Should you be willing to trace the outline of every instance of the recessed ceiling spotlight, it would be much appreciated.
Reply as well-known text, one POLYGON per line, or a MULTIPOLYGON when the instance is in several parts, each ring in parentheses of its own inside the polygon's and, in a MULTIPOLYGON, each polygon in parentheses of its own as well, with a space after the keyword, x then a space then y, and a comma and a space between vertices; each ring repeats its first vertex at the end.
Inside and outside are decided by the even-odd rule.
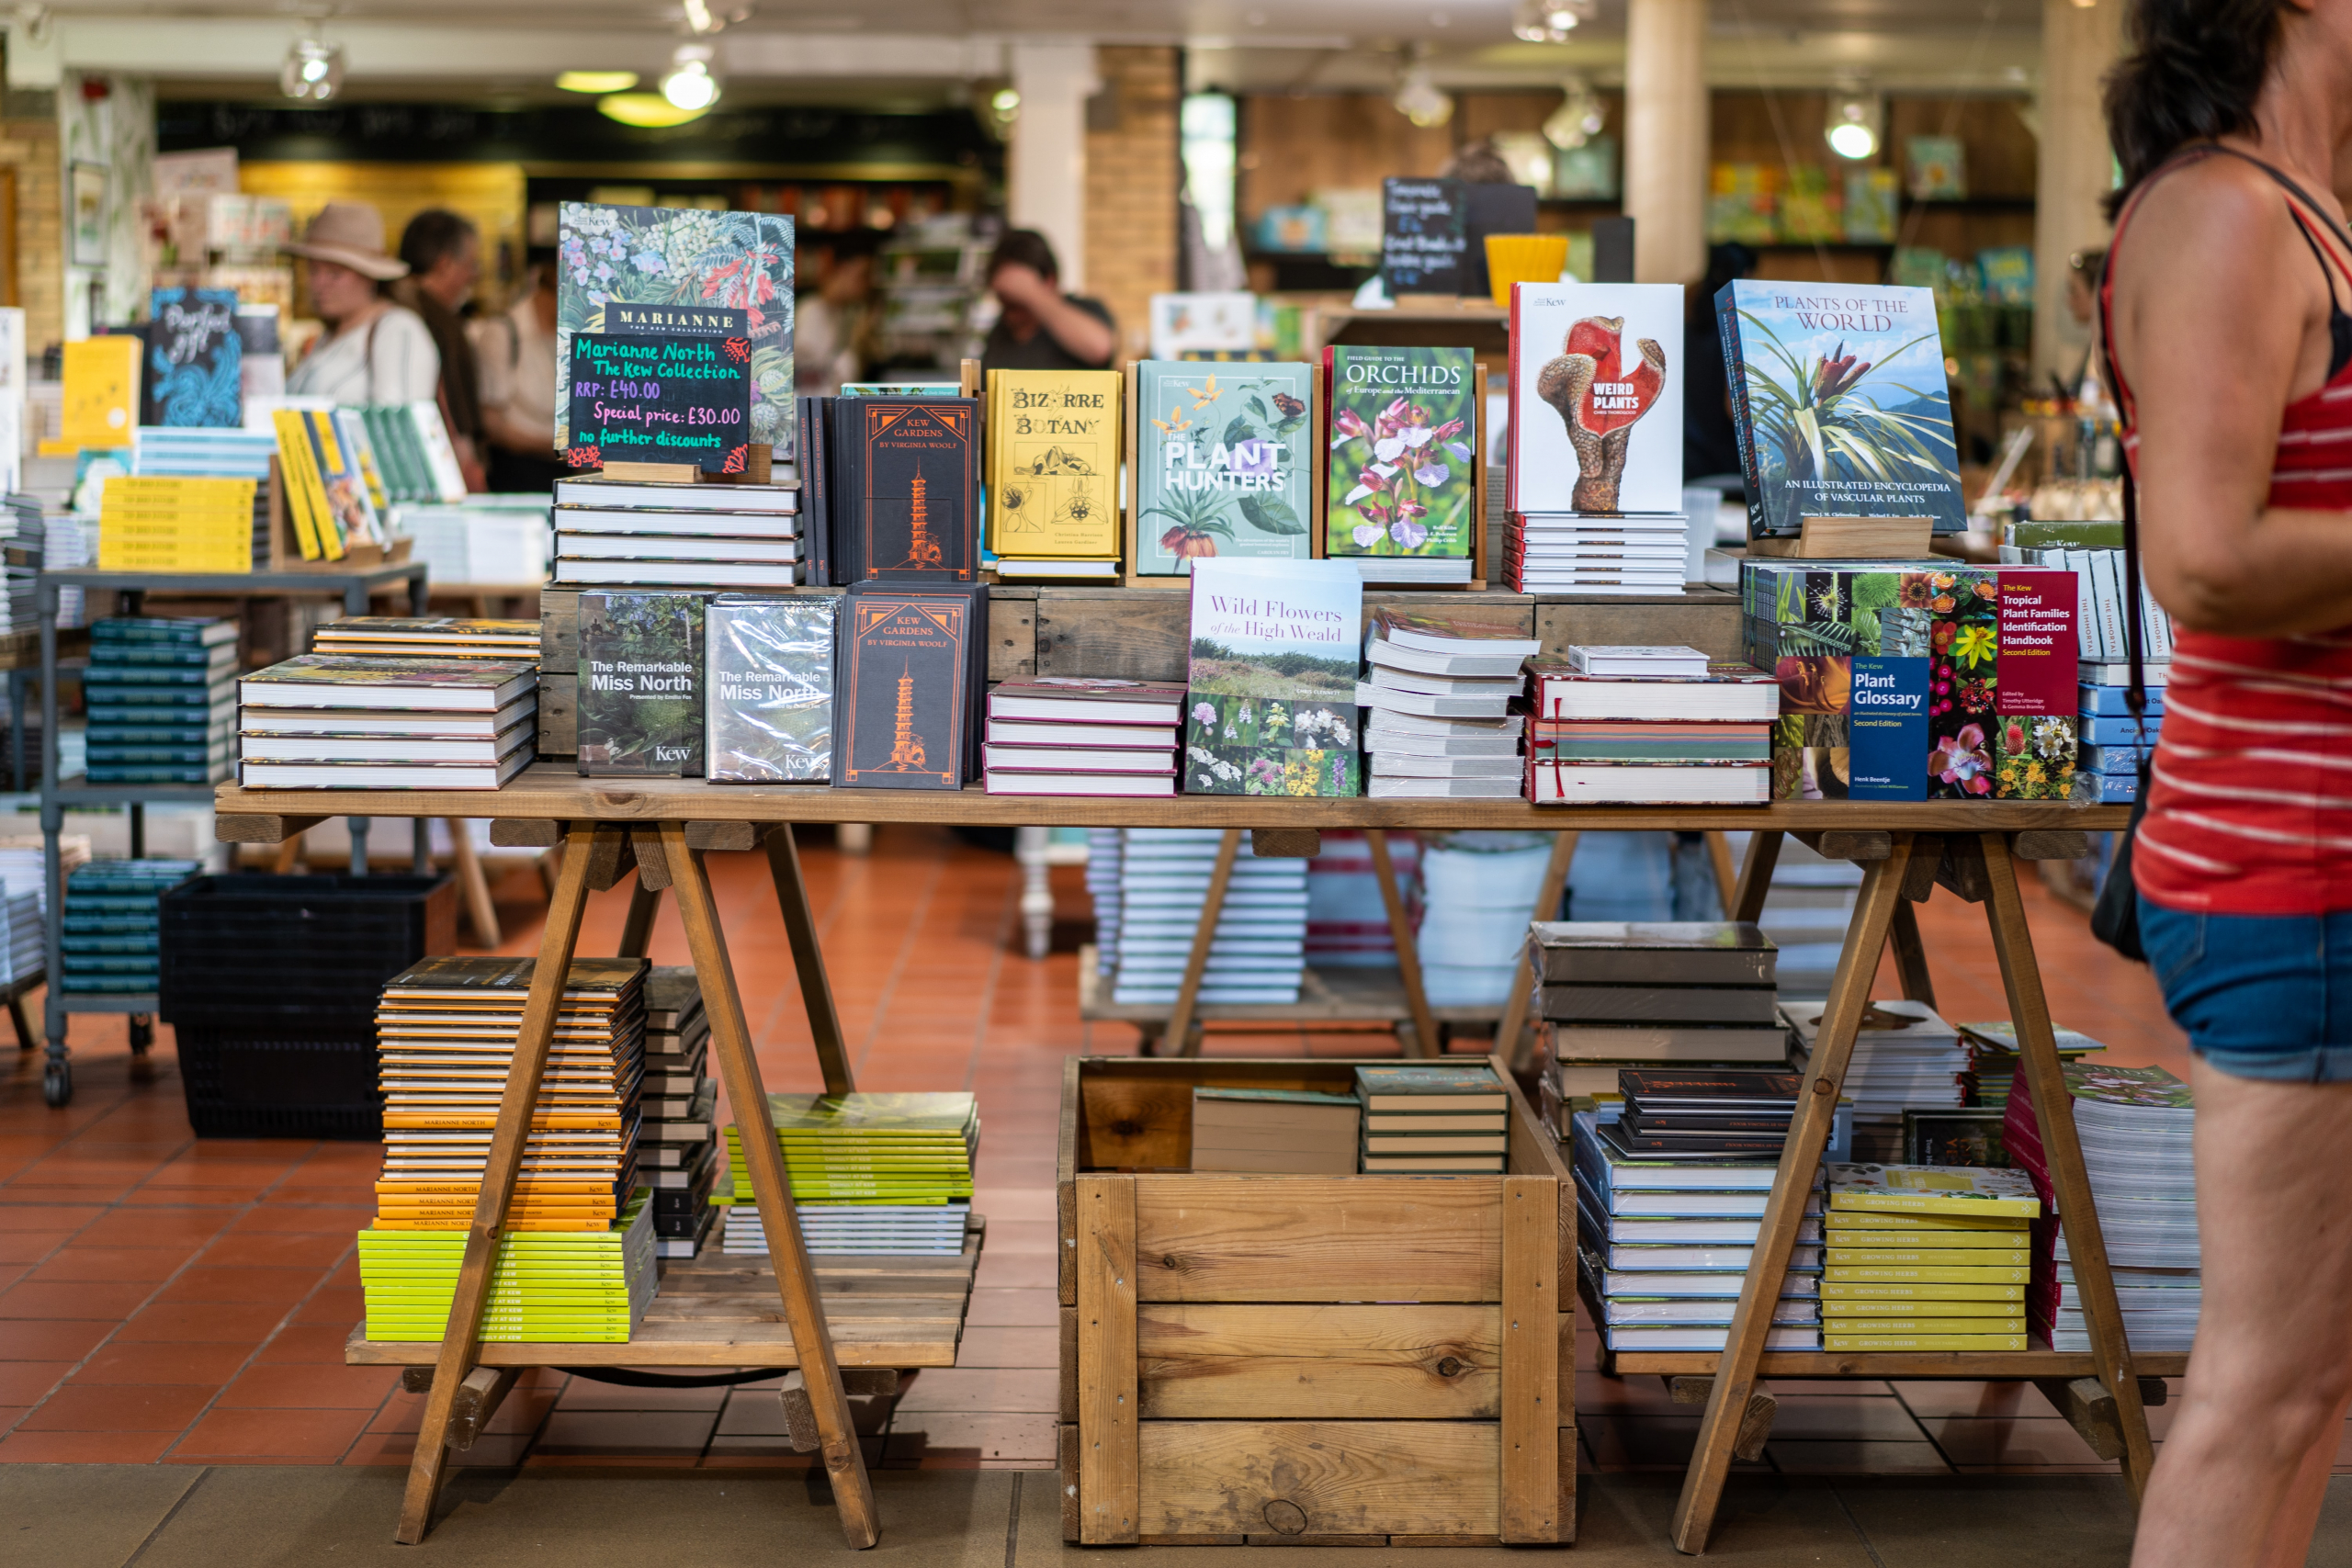
POLYGON ((560 73, 554 82, 560 90, 582 94, 600 95, 626 91, 636 86, 640 79, 638 73, 627 71, 571 70, 560 73))
POLYGON ((344 51, 340 45, 330 45, 318 39, 314 23, 311 30, 290 45, 282 64, 280 74, 281 92, 287 98, 322 103, 334 96, 344 83, 345 65, 344 51))
POLYGON ((720 85, 711 72, 709 63, 713 51, 708 45, 682 46, 676 52, 673 67, 660 80, 661 96, 678 109, 698 114, 711 108, 720 97, 720 85))
POLYGON ((1879 149, 1883 103, 1877 95, 1860 89, 1849 89, 1831 96, 1826 118, 1825 138, 1831 150, 1842 158, 1857 161, 1871 158, 1879 149))

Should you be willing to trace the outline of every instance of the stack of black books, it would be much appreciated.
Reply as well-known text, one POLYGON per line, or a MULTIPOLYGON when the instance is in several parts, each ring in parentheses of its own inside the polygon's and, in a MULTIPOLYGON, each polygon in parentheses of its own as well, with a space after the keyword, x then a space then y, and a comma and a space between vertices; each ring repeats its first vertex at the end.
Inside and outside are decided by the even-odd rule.
POLYGON ((1724 922, 1538 922, 1529 928, 1529 953, 1536 987, 1532 1011, 1547 1021, 1553 1066, 1547 1071, 1545 1097, 1554 1109, 1577 1097, 1615 1093, 1621 1068, 1649 1066, 1782 1066, 1788 1056, 1787 1031, 1778 1016, 1774 943, 1753 924, 1724 922))
POLYGON ((1618 1076, 1623 1105, 1618 1121, 1602 1125, 1602 1134, 1634 1157, 1672 1157, 1681 1155, 1731 1155, 1778 1158, 1789 1131, 1802 1079, 1798 1073, 1769 1070, 1645 1068, 1621 1070, 1618 1076))
POLYGON ((707 1058, 709 1025, 692 967, 653 967, 646 983, 645 1071, 639 1165, 640 1179, 652 1188, 657 1256, 666 1258, 692 1258, 710 1232, 718 1212, 710 1201, 720 1166, 714 1134, 715 1086, 707 1058))

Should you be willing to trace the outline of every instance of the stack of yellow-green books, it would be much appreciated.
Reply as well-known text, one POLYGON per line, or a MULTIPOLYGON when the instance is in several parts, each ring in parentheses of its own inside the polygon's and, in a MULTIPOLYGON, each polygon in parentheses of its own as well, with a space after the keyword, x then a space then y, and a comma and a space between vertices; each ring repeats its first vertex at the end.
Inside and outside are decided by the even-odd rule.
MULTIPOLYGON (((979 1131, 976 1097, 967 1093, 854 1093, 837 1098, 806 1094, 775 1094, 768 1098, 808 1249, 813 1254, 955 1255, 962 1250, 979 1131)), ((730 1123, 727 1134, 733 1181, 727 1217, 723 1249, 729 1255, 763 1256, 769 1251, 742 1156, 740 1128, 730 1123)))
POLYGON ((1978 1168, 1833 1164, 1827 1168, 1829 1196, 1822 1294, 1823 1349, 1830 1351, 2026 1350, 2024 1294, 2030 1276, 2029 1224, 2040 1213, 2040 1202, 2023 1172, 1978 1168))
POLYGON ((242 573, 253 570, 255 481, 246 479, 140 475, 114 477, 107 480, 101 502, 97 564, 101 569, 242 573))
MULTIPOLYGON (((508 1232, 503 1241, 481 1330, 483 1340, 515 1342, 625 1342, 631 1337, 658 1286, 650 1193, 635 1192, 616 1225, 596 1232, 508 1232)), ((368 1340, 411 1342, 440 1339, 445 1332, 460 1268, 466 1234, 463 1230, 434 1231, 377 1228, 359 1231, 357 1241, 368 1340)))

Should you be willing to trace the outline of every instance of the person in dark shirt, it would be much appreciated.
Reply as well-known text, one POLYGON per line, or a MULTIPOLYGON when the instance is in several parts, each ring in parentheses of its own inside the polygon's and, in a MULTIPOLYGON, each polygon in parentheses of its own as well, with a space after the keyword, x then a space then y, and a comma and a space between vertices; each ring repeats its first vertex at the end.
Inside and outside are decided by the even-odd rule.
POLYGON ((1002 307, 999 321, 987 335, 982 351, 983 369, 1093 369, 1110 367, 1119 342, 1111 311, 1096 299, 1064 294, 1059 288, 1058 263, 1047 240, 1035 230, 1008 231, 997 244, 989 263, 988 282, 1002 307))
POLYGON ((1687 368, 1684 396, 1684 471, 1686 481, 1740 473, 1741 467, 1730 403, 1726 367, 1715 310, 1715 297, 1729 281, 1749 276, 1757 263, 1755 253, 1738 243, 1721 243, 1712 248, 1705 277, 1689 298, 1684 344, 1687 368))
POLYGON ((411 271, 401 286, 400 300, 417 311, 430 331, 440 356, 442 403, 469 491, 482 488, 487 436, 481 407, 477 363, 461 312, 481 276, 481 242, 472 221, 447 209, 429 209, 411 219, 402 234, 399 254, 411 271))

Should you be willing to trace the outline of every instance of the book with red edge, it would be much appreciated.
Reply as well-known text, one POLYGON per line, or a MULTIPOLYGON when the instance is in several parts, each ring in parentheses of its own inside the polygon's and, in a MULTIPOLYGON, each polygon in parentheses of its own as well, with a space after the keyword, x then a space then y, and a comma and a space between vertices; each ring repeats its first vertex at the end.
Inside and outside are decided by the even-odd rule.
POLYGON ((1597 719, 1719 720, 1746 723, 1776 721, 1780 712, 1780 689, 1773 676, 1743 663, 1710 664, 1705 678, 1659 677, 1600 677, 1582 675, 1559 661, 1532 665, 1529 673, 1534 716, 1539 720, 1597 719))

